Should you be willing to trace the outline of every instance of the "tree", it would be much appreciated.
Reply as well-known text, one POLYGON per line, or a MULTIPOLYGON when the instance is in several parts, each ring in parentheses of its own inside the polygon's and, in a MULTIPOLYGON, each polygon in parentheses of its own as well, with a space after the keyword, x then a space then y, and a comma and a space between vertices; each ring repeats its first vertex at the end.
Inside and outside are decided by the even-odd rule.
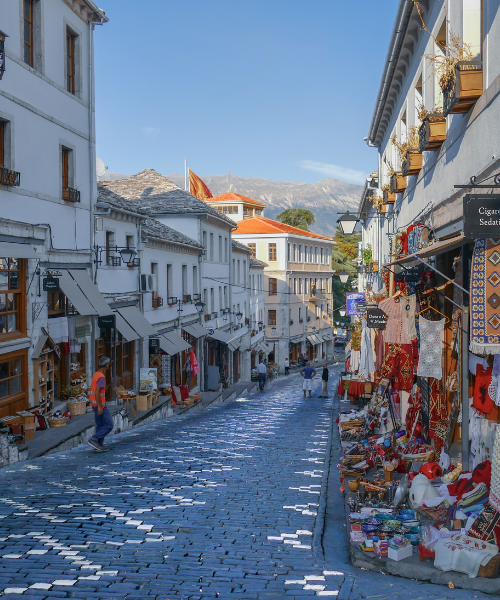
POLYGON ((313 214, 310 210, 302 208, 291 208, 283 211, 277 215, 276 219, 285 224, 307 231, 309 231, 308 226, 314 224, 315 218, 313 214))
MULTIPOLYGON (((357 268, 352 262, 358 255, 358 244, 361 240, 361 234, 357 232, 350 236, 343 235, 339 227, 333 239, 338 243, 332 249, 332 269, 337 272, 333 276, 332 292, 333 298, 333 307, 340 307, 345 305, 345 293, 352 291, 351 283, 342 284, 338 276, 339 272, 348 272, 351 279, 357 277, 357 268)), ((346 326, 350 321, 350 317, 340 317, 336 312, 333 319, 340 320, 346 326)))

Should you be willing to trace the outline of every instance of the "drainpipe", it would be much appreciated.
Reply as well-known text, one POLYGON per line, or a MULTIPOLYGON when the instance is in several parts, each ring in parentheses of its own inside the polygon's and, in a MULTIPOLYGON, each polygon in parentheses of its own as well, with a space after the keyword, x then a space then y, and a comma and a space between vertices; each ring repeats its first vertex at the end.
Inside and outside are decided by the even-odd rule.
MULTIPOLYGON (((93 24, 89 21, 89 68, 88 73, 89 81, 88 118, 89 140, 88 148, 89 168, 89 193, 90 209, 89 213, 90 223, 90 247, 92 255, 95 243, 94 220, 94 183, 96 186, 96 171, 94 141, 94 91, 93 54, 93 24)), ((95 316, 91 316, 91 337, 90 360, 91 371, 93 374, 96 370, 95 350, 97 321, 95 316)), ((91 265, 92 272, 95 268, 91 265)), ((92 273, 92 279, 94 279, 94 273, 92 273)))

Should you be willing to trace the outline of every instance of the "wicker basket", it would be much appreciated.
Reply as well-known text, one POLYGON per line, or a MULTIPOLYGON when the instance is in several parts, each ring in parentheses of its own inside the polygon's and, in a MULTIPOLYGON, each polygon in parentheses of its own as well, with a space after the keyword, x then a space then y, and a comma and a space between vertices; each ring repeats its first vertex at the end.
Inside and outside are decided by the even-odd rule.
POLYGON ((363 420, 350 420, 352 421, 348 421, 342 422, 340 424, 342 429, 344 430, 353 429, 355 428, 364 426, 365 421, 363 420))
POLYGON ((72 415, 72 416, 81 415, 86 413, 86 405, 87 405, 86 401, 82 401, 78 402, 68 401, 68 408, 72 415))
POLYGON ((67 421, 67 417, 62 417, 60 418, 48 418, 47 420, 49 424, 50 427, 60 427, 65 426, 67 421))
POLYGON ((478 573, 478 576, 482 577, 491 578, 497 577, 500 564, 500 555, 497 555, 491 559, 485 566, 480 566, 478 573))
POLYGON ((356 463, 366 459, 366 455, 345 455, 342 460, 343 463, 346 464, 356 463))

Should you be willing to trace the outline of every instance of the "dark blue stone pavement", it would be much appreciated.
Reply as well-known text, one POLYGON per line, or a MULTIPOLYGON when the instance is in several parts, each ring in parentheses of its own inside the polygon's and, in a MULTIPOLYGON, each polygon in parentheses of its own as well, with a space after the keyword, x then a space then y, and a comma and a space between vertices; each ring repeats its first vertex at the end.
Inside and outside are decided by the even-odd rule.
MULTIPOLYGON (((1 470, 0 486, 0 593, 5 598, 139 599, 184 600, 224 599, 275 600, 324 596, 347 598, 481 598, 473 593, 355 570, 347 564, 345 520, 332 518, 331 502, 327 514, 324 543, 325 561, 316 558, 313 551, 313 535, 318 511, 333 401, 317 398, 320 384, 317 380, 313 399, 303 401, 298 374, 274 382, 264 393, 253 392, 245 398, 145 426, 108 439, 112 451, 100 455, 83 446, 1 470)), ((343 505, 339 499, 335 517, 343 516, 343 505)))

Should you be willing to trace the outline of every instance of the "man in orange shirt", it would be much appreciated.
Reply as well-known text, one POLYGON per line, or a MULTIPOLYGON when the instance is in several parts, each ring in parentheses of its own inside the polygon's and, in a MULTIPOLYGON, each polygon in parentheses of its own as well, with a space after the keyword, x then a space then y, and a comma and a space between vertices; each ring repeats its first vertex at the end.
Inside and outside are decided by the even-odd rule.
POLYGON ((88 444, 97 452, 104 452, 110 449, 104 445, 104 439, 111 431, 114 425, 112 417, 110 412, 106 405, 105 390, 106 385, 105 380, 105 374, 109 367, 111 360, 107 357, 101 357, 99 360, 99 368, 93 376, 91 382, 89 397, 95 416, 96 431, 93 437, 88 440, 88 444))

